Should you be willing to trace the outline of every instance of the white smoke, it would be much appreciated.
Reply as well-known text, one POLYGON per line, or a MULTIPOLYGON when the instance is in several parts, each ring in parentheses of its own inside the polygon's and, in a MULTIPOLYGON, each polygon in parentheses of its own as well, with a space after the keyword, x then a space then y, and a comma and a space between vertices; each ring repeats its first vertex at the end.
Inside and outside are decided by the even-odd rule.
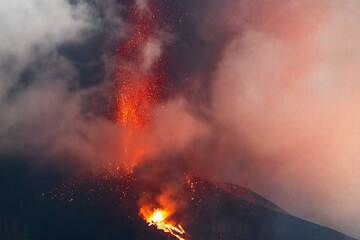
MULTIPOLYGON (((109 154, 116 154, 117 144, 103 144, 105 138, 109 140, 116 135, 118 130, 110 122, 98 117, 84 114, 82 109, 83 103, 83 98, 91 93, 92 89, 84 90, 70 90, 69 86, 78 86, 79 77, 77 70, 70 61, 58 52, 58 48, 65 43, 79 43, 88 39, 97 29, 99 22, 93 11, 86 2, 71 3, 66 0, 26 0, 28 1, 14 0, 10 1, 0 1, 0 141, 0 152, 24 152, 47 154, 53 158, 66 154, 69 159, 79 158, 84 159, 90 163, 95 159, 110 159, 109 154), (24 74, 30 75, 31 80, 23 79, 24 74), (96 147, 100 150, 103 146, 107 151, 95 151, 96 147), (31 69, 30 73, 23 73, 27 69, 31 69)), ((114 21, 119 19, 114 17, 114 21)))
POLYGON ((60 44, 66 41, 78 41, 84 36, 84 32, 91 27, 89 10, 85 4, 70 5, 66 0, 55 0, 50 2, 45 0, 33 0, 27 1, 16 0, 12 1, 0 1, 0 27, 1 31, 0 40, 1 92, 4 93, 17 79, 17 75, 30 62, 54 50, 60 44))

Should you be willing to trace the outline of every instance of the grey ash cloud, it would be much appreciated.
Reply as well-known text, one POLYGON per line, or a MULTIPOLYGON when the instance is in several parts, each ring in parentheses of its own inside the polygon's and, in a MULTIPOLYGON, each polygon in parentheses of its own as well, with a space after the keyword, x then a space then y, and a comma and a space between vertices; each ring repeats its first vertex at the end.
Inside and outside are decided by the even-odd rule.
MULTIPOLYGON (((108 26, 108 31, 112 31, 123 23, 119 15, 122 6, 112 1, 104 1, 100 2, 56 0, 52 1, 42 0, 27 1, 15 0, 13 1, 1 1, 0 6, 0 116, 0 152, 26 152, 32 154, 54 156, 65 154, 77 158, 92 160, 99 157, 93 146, 94 142, 103 141, 100 132, 111 139, 112 125, 104 116, 95 115, 89 110, 90 99, 104 91, 107 68, 106 55, 111 53, 106 46, 104 25, 108 26)), ((122 30, 111 36, 114 40, 120 38, 122 30)))

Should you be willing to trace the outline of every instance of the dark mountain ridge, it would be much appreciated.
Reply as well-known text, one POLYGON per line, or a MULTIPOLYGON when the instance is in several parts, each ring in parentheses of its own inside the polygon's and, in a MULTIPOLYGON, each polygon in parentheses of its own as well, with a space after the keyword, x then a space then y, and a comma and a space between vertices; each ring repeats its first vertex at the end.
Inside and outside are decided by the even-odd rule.
MULTIPOLYGON (((11 166, 1 165, 0 170, 0 187, 1 191, 0 208, 0 240, 26 239, 43 240, 71 239, 104 240, 150 240, 173 239, 169 236, 147 225, 138 215, 138 195, 134 189, 135 180, 130 177, 121 177, 113 175, 90 176, 74 178, 63 183, 62 179, 40 171, 34 172, 21 165, 11 166)), ((324 240, 348 240, 353 239, 338 232, 289 215, 279 207, 247 189, 231 184, 215 184, 199 179, 193 179, 191 189, 187 184, 184 188, 185 197, 189 200, 178 216, 187 231, 189 240, 236 239, 263 240, 301 240, 305 239, 324 240)))

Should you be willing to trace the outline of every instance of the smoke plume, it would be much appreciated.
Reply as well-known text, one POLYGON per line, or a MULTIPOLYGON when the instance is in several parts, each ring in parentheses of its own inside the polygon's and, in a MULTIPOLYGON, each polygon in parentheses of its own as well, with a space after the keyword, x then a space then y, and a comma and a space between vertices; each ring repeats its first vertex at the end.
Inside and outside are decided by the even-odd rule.
MULTIPOLYGON (((77 54, 66 54, 66 49, 72 46, 78 46, 94 38, 100 31, 101 23, 94 8, 82 0, 74 4, 64 0, 49 1, 45 0, 34 0, 26 1, 16 0, 12 1, 0 1, 0 27, 1 31, 0 58, 0 153, 19 153, 34 154, 48 158, 60 158, 66 155, 68 159, 83 159, 89 164, 94 159, 110 158, 108 152, 114 153, 116 148, 115 144, 104 144, 104 139, 115 139, 117 130, 111 123, 100 116, 96 116, 90 112, 84 111, 86 100, 102 87, 98 85, 94 87, 84 87, 82 71, 74 62, 77 54), (97 151, 103 147, 109 151, 97 151)), ((114 13, 115 6, 110 13, 107 4, 102 3, 102 8, 104 12, 104 22, 110 22, 118 26, 120 21, 114 13)))
POLYGON ((356 236, 360 236, 360 209, 358 205, 360 194, 358 189, 360 169, 358 144, 360 140, 359 87, 357 79, 359 73, 359 44, 360 32, 355 21, 359 16, 359 3, 355 1, 244 1, 225 4, 222 12, 228 18, 216 19, 236 33, 224 50, 213 77, 212 102, 213 115, 221 134, 217 156, 213 163, 222 168, 216 175, 222 179, 248 186, 298 216, 306 218, 356 236))

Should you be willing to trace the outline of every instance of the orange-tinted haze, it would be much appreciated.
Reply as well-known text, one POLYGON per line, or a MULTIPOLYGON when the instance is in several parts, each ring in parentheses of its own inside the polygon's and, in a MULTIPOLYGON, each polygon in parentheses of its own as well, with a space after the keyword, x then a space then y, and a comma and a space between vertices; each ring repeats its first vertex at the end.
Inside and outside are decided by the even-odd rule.
POLYGON ((360 177, 359 145, 360 139, 360 87, 358 79, 360 75, 360 33, 357 22, 360 12, 360 2, 351 0, 317 1, 260 1, 256 0, 230 4, 224 13, 233 16, 225 19, 227 25, 242 27, 239 35, 228 45, 217 68, 213 90, 213 101, 214 117, 221 128, 222 136, 218 154, 214 164, 220 166, 222 170, 209 169, 210 175, 221 175, 221 179, 239 183, 250 187, 296 215, 324 224, 353 235, 360 236, 360 209, 358 205, 360 198, 360 177))

